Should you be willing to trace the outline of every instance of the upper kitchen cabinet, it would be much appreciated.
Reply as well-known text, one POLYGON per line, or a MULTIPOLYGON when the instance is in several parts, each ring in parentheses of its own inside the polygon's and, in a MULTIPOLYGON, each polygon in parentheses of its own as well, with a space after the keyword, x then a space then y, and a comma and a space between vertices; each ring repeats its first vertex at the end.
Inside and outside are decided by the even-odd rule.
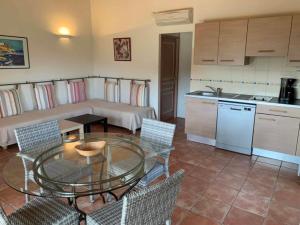
POLYGON ((240 20, 222 21, 220 23, 220 28, 219 45, 218 64, 225 65, 245 65, 245 52, 247 36, 247 30, 248 20, 244 19, 240 20))
POLYGON ((207 22, 205 23, 200 23, 195 25, 195 35, 194 56, 194 63, 197 64, 217 64, 218 58, 218 51, 219 31, 220 23, 218 22, 207 22))
POLYGON ((289 50, 288 57, 288 65, 295 66, 300 66, 300 15, 296 15, 298 16, 293 16, 292 27, 291 35, 290 40, 289 50))
POLYGON ((276 16, 278 17, 253 18, 249 19, 247 41, 246 56, 287 56, 291 26, 292 16, 276 16))

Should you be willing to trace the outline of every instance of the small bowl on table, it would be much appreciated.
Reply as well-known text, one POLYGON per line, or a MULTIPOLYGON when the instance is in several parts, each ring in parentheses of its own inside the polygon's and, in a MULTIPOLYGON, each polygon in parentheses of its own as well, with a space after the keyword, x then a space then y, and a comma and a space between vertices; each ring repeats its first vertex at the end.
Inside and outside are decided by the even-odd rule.
POLYGON ((96 142, 91 142, 85 143, 78 145, 75 146, 76 151, 81 155, 87 157, 91 157, 100 154, 101 152, 104 148, 106 144, 106 142, 104 141, 98 141, 96 142))

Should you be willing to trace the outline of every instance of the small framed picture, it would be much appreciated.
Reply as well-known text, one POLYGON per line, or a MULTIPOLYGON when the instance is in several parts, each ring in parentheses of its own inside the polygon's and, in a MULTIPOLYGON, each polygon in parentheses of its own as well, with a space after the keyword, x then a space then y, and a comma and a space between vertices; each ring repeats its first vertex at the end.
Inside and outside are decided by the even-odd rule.
POLYGON ((28 39, 25 37, 8 36, 0 35, 0 69, 29 69, 30 67, 29 57, 28 46, 28 39))
POLYGON ((113 39, 114 53, 114 57, 115 61, 131 61, 131 38, 115 38, 113 39))

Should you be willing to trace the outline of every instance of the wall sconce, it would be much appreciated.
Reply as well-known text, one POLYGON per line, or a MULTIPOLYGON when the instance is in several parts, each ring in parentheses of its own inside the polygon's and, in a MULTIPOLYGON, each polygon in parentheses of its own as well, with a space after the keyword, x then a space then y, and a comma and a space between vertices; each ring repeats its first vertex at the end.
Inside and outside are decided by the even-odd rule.
POLYGON ((70 33, 70 30, 66 27, 60 27, 58 31, 57 37, 58 36, 61 38, 67 38, 69 39, 73 37, 70 33))

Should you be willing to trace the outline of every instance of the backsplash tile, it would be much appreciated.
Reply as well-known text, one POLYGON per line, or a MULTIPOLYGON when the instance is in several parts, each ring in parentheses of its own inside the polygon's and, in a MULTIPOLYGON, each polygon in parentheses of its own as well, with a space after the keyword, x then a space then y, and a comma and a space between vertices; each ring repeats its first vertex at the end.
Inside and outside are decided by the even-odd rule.
POLYGON ((228 92, 246 94, 255 95, 278 96, 280 88, 280 77, 289 77, 299 79, 299 80, 296 84, 297 88, 297 98, 300 98, 300 71, 300 67, 291 67, 287 66, 287 59, 283 57, 251 57, 249 65, 241 66, 229 66, 207 65, 193 65, 192 70, 191 91, 202 90, 209 90, 204 86, 209 85, 223 88, 223 92, 228 92))

